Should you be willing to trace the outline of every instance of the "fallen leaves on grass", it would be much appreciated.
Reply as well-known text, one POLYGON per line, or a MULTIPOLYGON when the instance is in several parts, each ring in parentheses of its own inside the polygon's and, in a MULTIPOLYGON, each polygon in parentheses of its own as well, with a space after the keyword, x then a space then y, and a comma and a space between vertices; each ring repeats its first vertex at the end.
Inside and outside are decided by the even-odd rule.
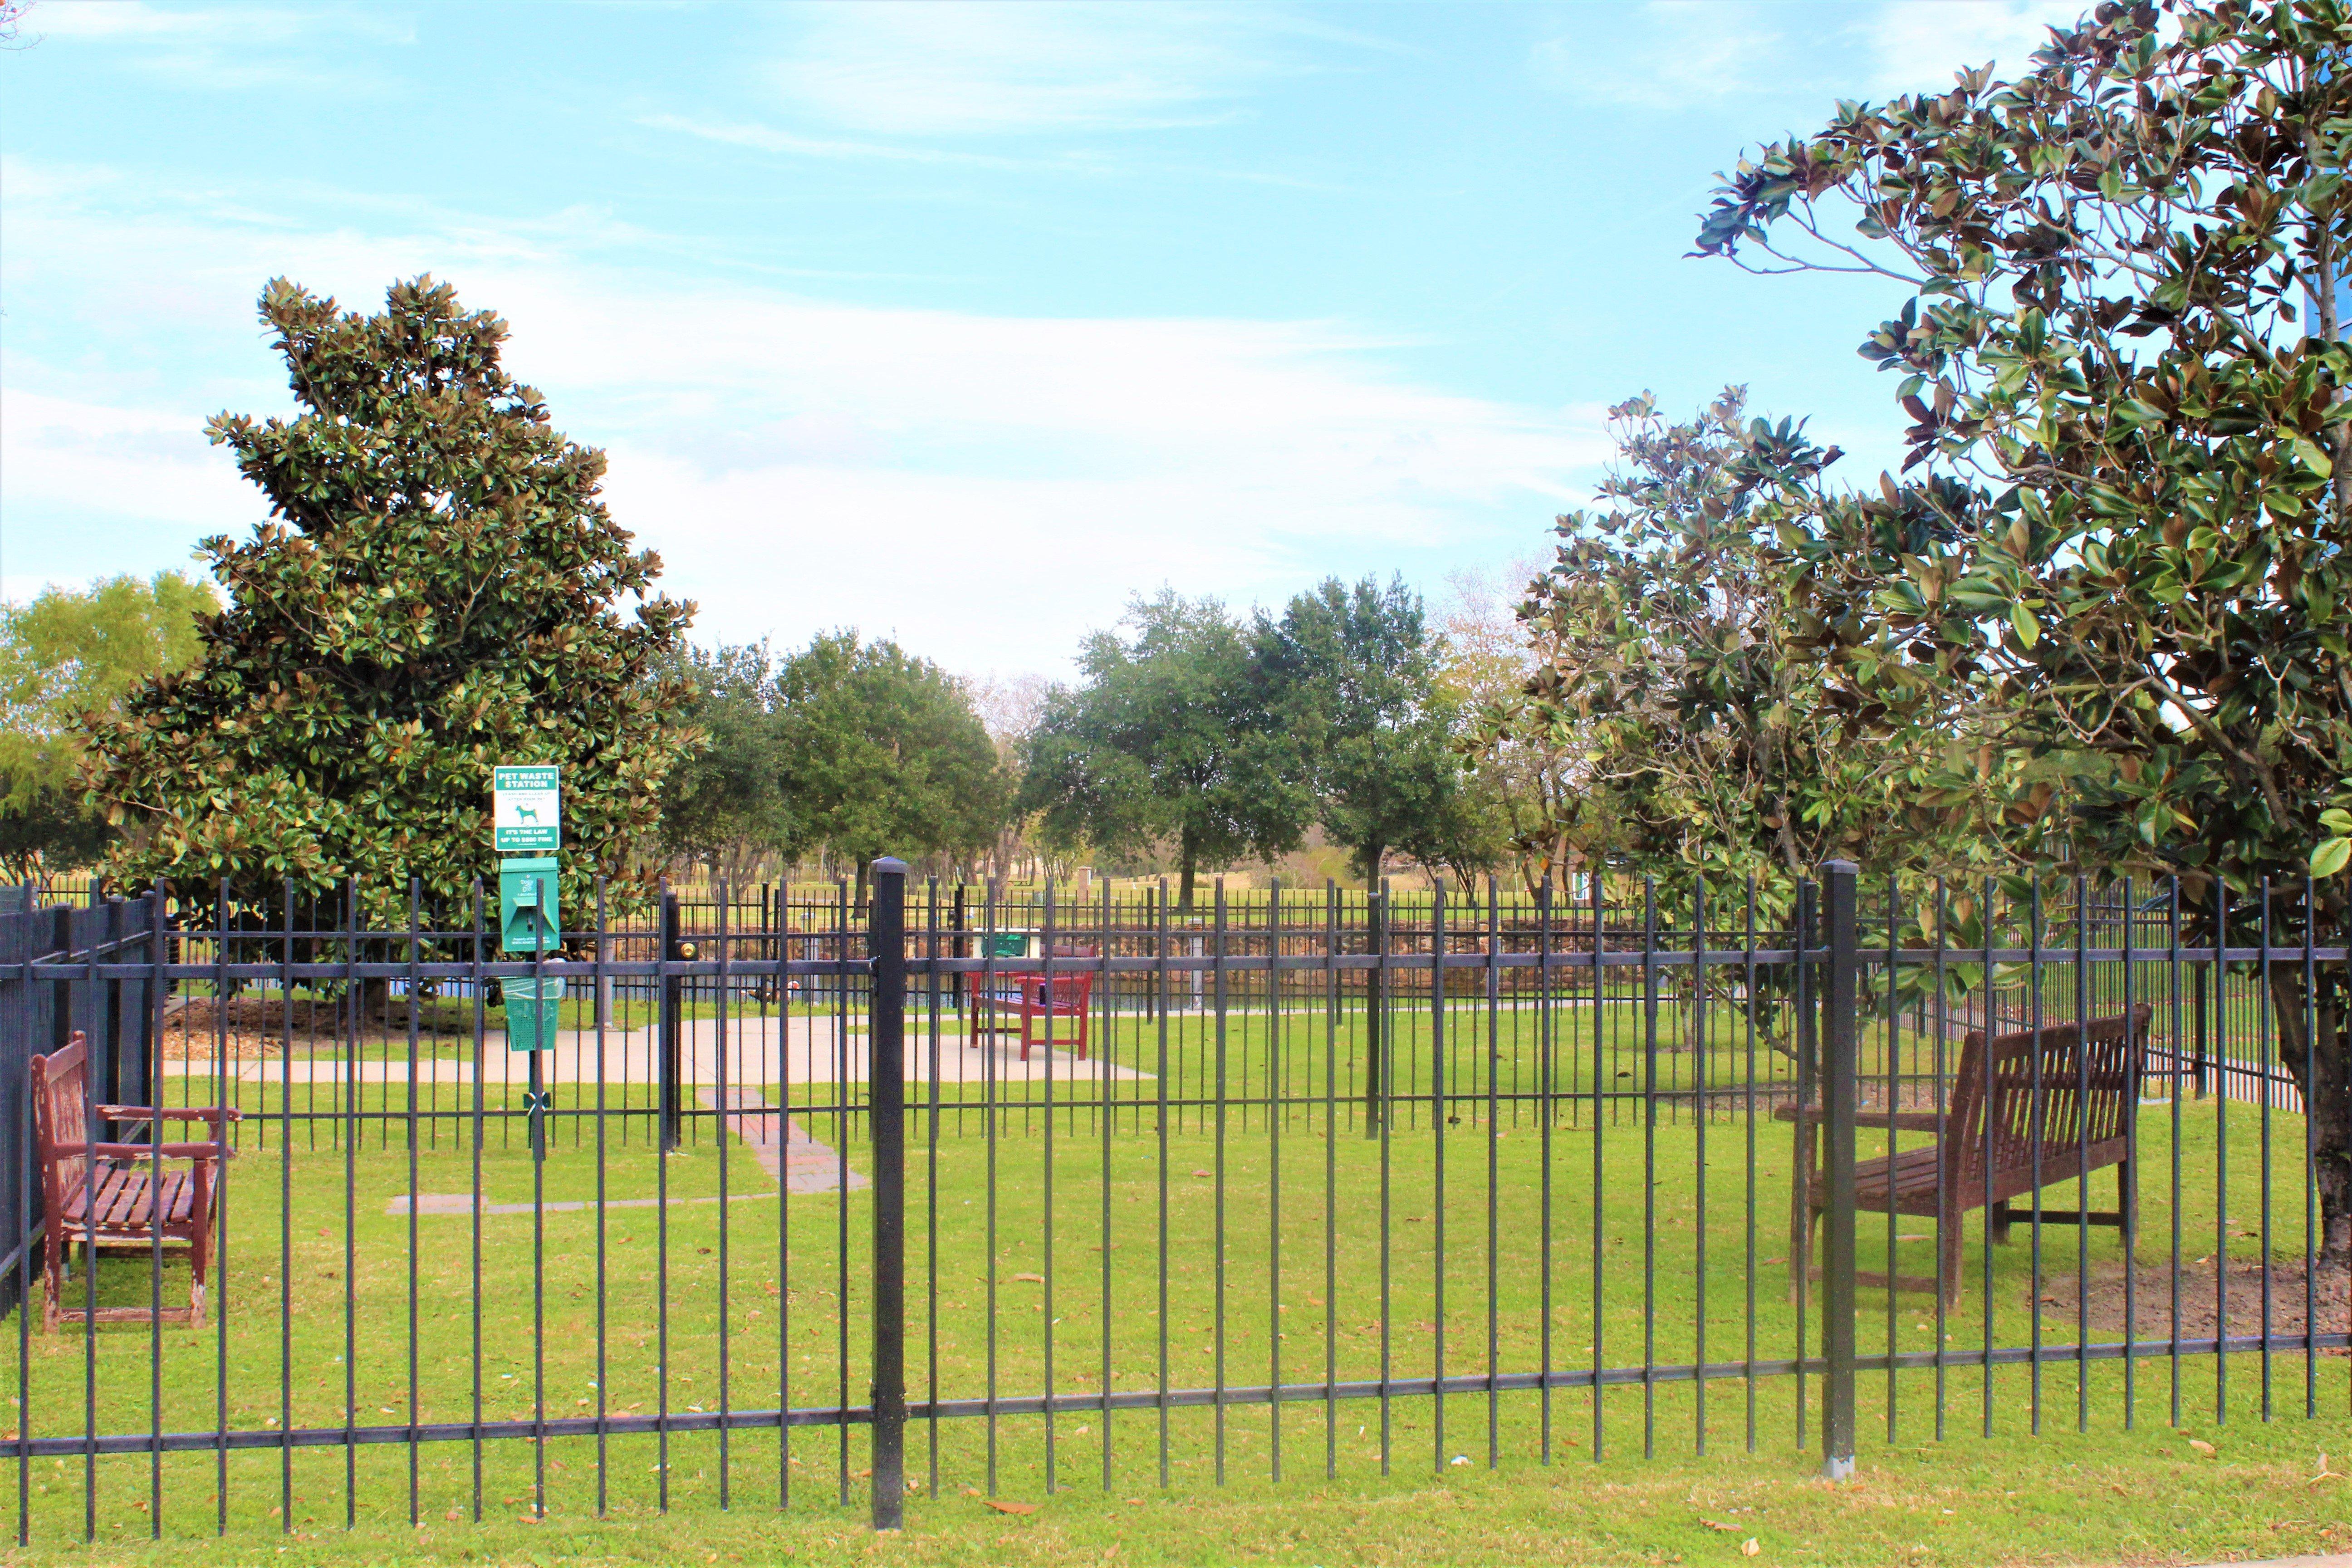
POLYGON ((2189 1438, 2186 1440, 2191 1447, 2201 1455, 2211 1457, 2218 1453, 2214 1444, 2200 1439, 2189 1438))
POLYGON ((1014 1515, 1030 1515, 1038 1511, 1038 1505, 997 1499, 982 1499, 984 1506, 999 1512, 1014 1515))

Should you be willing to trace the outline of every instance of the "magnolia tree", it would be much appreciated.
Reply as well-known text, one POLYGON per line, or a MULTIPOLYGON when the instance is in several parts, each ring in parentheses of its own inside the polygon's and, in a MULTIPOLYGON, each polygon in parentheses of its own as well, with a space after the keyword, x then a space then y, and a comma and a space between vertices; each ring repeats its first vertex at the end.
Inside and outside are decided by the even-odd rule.
POLYGON ((1801 645, 1808 618, 1775 564, 1784 537, 1822 504, 1822 474, 1841 454, 1811 442, 1795 422, 1748 417, 1744 389, 1729 388, 1690 420, 1669 420, 1645 395, 1611 411, 1618 458, 1601 488, 1601 507, 1560 517, 1556 560, 1520 611, 1539 657, 1526 699, 1496 726, 1544 739, 1573 757, 1582 788, 1564 827, 1584 865, 1629 864, 1658 878, 1668 900, 1685 908, 1704 880, 1718 898, 1752 879, 1764 915, 1784 915, 1799 882, 1835 856, 1885 872, 1931 865, 1937 839, 1901 810, 1924 755, 1915 737, 1886 734, 1801 645))
MULTIPOLYGON (((1560 517, 1556 559, 1520 610, 1539 661, 1523 699, 1491 710, 1489 734, 1545 745, 1566 756, 1577 786, 1561 803, 1557 829, 1585 868, 1633 868, 1648 878, 1662 919, 1725 927, 1753 917, 1769 928, 1791 917, 1797 889, 1827 858, 1848 857, 1875 874, 1938 869, 1951 841, 1906 805, 1921 769, 1922 736, 1885 732, 1801 644, 1806 610, 1774 563, 1785 532, 1801 528, 1823 501, 1822 474, 1841 454, 1812 443, 1794 421, 1748 417, 1743 389, 1730 388, 1688 420, 1668 419, 1646 395, 1611 411, 1617 454, 1595 510, 1560 517)), ((1760 1022, 1774 1045, 1787 1047, 1789 1016, 1768 984, 1760 1022)))
MULTIPOLYGON (((2098 873, 2178 876, 2194 918, 2241 941, 2265 922, 2273 942, 2343 936, 2352 844, 2352 675, 2344 608, 2352 603, 2352 496, 2336 476, 2351 454, 2342 307, 2351 249, 2352 17, 2334 5, 2222 4, 2205 10, 2114 4, 2053 37, 2017 81, 1964 69, 1950 91, 1843 107, 1823 132, 1766 147, 1726 178, 1698 247, 1760 270, 1843 269, 1909 295, 1861 351, 1890 374, 1908 424, 1907 479, 1822 507, 1810 528, 1791 531, 1781 566, 1807 611, 1801 636, 1828 658, 1853 701, 1887 732, 1964 724, 1972 744, 1921 783, 1920 802, 1970 817, 2030 864, 2072 858, 2098 873)), ((2352 1058, 2342 965, 2273 969, 2280 1059, 2305 1093, 2328 1253, 2352 1252, 2352 1058)))
POLYGON ((662 671, 691 609, 654 591, 657 558, 635 550, 598 498, 604 457, 557 433, 540 394, 509 377, 499 360, 508 328, 493 312, 463 312, 450 287, 422 279, 390 289, 383 313, 363 317, 278 279, 260 300, 300 410, 292 419, 219 415, 207 428, 268 500, 271 516, 245 542, 215 537, 202 546, 230 602, 201 624, 198 658, 138 689, 93 729, 86 778, 95 800, 124 832, 114 869, 136 882, 169 879, 183 898, 203 900, 224 880, 245 910, 272 907, 285 888, 322 895, 356 878, 366 920, 404 922, 411 877, 446 910, 462 910, 474 879, 493 870, 489 785, 494 763, 557 763, 563 771, 562 897, 572 910, 593 908, 593 879, 610 877, 614 905, 627 906, 648 877, 634 849, 656 824, 659 784, 693 736, 671 719, 682 692, 662 671))

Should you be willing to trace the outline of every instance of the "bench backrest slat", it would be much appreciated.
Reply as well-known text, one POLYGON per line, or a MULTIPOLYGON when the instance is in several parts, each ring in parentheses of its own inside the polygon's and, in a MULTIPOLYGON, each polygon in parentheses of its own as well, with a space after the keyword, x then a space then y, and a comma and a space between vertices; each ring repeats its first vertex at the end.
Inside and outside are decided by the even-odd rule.
POLYGON ((59 1146, 87 1144, 89 1089, 87 1036, 77 1031, 64 1047, 45 1057, 34 1057, 31 1066, 37 1157, 41 1166, 45 1213, 53 1217, 62 1213, 67 1194, 86 1183, 86 1158, 80 1155, 58 1156, 59 1146))
POLYGON ((1976 1029, 1966 1035, 1948 1120, 1957 1141, 1956 1173, 1964 1192, 1986 1180, 1988 1152, 1995 1175, 2033 1170, 2038 1148, 2041 1172, 2053 1182, 2103 1145, 2127 1139, 2139 1094, 2146 1040, 2153 1008, 2141 1003, 2129 1013, 1995 1036, 1976 1029), (1990 1138, 1985 1134, 1989 1102, 1990 1138))

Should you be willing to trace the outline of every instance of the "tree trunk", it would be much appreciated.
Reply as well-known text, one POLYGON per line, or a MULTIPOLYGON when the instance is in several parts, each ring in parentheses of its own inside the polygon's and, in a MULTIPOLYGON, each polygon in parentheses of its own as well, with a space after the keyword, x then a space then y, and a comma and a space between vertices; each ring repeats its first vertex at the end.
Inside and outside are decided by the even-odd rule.
POLYGON ((1180 836, 1180 881, 1178 909, 1188 912, 1193 905, 1198 855, 1197 837, 1189 828, 1180 836))
POLYGON ((2352 1261, 2352 1049, 2347 1049, 2346 1014, 2339 991, 2324 978, 2315 1010, 2315 1039, 2307 1032, 2303 973, 2296 967, 2273 967, 2269 974, 2282 1065, 2301 1092, 2308 1119, 2314 1184, 2320 1201, 2320 1242, 2324 1256, 2332 1261, 2352 1261))

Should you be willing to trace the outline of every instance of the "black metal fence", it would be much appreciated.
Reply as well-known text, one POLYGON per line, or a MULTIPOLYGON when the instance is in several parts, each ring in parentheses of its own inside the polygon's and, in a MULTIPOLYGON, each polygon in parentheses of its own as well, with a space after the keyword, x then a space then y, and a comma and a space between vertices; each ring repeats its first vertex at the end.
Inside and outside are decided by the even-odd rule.
MULTIPOLYGON (((528 961, 499 952, 483 900, 368 931, 352 894, 149 931, 169 898, 1 924, 0 1068, 18 1331, 17 1533, 181 1532, 698 1506, 869 1503, 877 1524, 896 1524, 906 1495, 1138 1485, 1519 1462, 1727 1443, 1817 1450, 1834 1474, 1870 1441, 2109 1421, 2252 1418, 2352 1402, 2346 1275, 2315 1180, 2348 1111, 2336 1058, 2352 959, 2307 921, 2308 889, 2209 909, 2172 888, 1867 889, 1843 867, 1774 910, 1744 887, 1667 900, 1648 886, 1595 886, 1580 900, 1279 889, 1178 910, 1161 889, 1064 905, 923 886, 883 862, 871 892, 664 901, 651 921, 589 921, 528 961), (23 1063, 73 1027, 102 1043, 120 1100, 241 1110, 215 1222, 223 1250, 205 1329, 92 1321, 47 1334, 21 1310, 45 1261, 23 1063), (551 978, 572 987, 542 1051, 505 987, 551 978)), ((118 1307, 161 1299, 152 1252, 103 1256, 94 1292, 118 1307)))

